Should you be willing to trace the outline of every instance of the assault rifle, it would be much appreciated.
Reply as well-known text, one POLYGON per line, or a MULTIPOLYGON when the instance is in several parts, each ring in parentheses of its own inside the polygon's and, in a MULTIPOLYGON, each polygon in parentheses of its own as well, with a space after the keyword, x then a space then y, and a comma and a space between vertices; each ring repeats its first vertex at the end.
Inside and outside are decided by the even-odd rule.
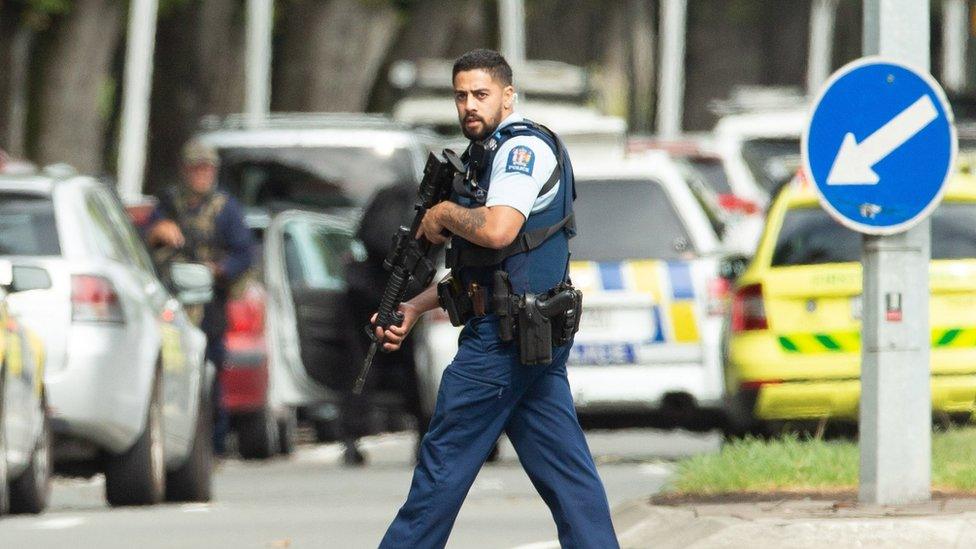
POLYGON ((404 318, 398 309, 411 282, 415 282, 425 289, 432 281, 436 271, 431 254, 433 246, 426 238, 414 238, 426 212, 435 205, 449 198, 456 183, 461 186, 465 173, 464 165, 453 151, 445 149, 442 154, 443 159, 432 153, 429 155, 418 191, 418 197, 414 207, 416 213, 410 226, 400 226, 393 238, 393 247, 384 262, 384 268, 391 272, 379 306, 375 324, 367 324, 365 329, 372 341, 359 376, 353 389, 355 395, 362 392, 376 352, 384 342, 375 335, 375 327, 386 329, 393 325, 400 326, 404 318))

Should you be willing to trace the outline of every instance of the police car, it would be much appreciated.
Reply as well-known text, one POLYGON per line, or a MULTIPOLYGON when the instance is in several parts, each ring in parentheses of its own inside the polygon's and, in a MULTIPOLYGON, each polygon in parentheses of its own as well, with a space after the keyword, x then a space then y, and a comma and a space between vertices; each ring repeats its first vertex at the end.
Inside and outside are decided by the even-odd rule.
MULTIPOLYGON (((725 377, 727 388, 727 405, 733 433, 769 431, 779 421, 857 420, 860 394, 860 331, 862 308, 861 236, 837 224, 820 206, 813 188, 798 179, 781 193, 770 208, 765 230, 755 257, 735 284, 726 339, 725 377)), ((931 382, 933 411, 969 419, 976 396, 976 236, 973 220, 976 215, 976 177, 960 174, 950 180, 943 204, 931 216, 932 241, 930 270, 931 382)))
MULTIPOLYGON (((608 155, 602 162, 591 161, 575 166, 578 196, 575 206, 579 235, 571 241, 571 279, 584 293, 584 312, 569 363, 569 378, 578 412, 582 415, 612 415, 635 412, 682 411, 682 417, 698 421, 700 409, 719 409, 722 393, 719 344, 724 297, 723 280, 717 277, 719 242, 700 205, 686 185, 678 168, 663 152, 650 152, 626 159, 608 155)), ((428 409, 432 409, 441 374, 456 352, 457 331, 439 309, 425 325, 418 325, 418 366, 428 409)))

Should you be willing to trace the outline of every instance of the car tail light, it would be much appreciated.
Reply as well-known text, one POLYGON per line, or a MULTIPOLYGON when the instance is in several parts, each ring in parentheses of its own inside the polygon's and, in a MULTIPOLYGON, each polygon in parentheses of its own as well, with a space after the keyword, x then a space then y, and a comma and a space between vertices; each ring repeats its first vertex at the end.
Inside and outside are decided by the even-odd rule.
POLYGON ((755 391, 760 389, 764 386, 769 385, 776 385, 784 383, 782 380, 774 379, 770 379, 768 380, 757 380, 745 381, 739 384, 742 391, 755 391))
POLYGON ((732 194, 721 194, 717 196, 719 206, 724 210, 735 213, 739 213, 747 215, 753 215, 758 213, 762 210, 757 203, 744 199, 732 194))
POLYGON ((769 329, 762 296, 762 286, 757 284, 742 287, 733 294, 732 307, 731 328, 733 332, 769 329))
POLYGON ((227 310, 228 332, 251 334, 261 334, 264 329, 264 319, 266 303, 264 293, 251 286, 240 299, 232 300, 227 303, 227 310))
POLYGON ((709 281, 708 288, 708 314, 714 316, 720 316, 726 313, 731 287, 731 283, 727 278, 718 277, 709 281))
POLYGON ((124 316, 117 292, 111 282, 105 277, 93 275, 72 275, 72 320, 78 322, 101 322, 124 323, 124 316))

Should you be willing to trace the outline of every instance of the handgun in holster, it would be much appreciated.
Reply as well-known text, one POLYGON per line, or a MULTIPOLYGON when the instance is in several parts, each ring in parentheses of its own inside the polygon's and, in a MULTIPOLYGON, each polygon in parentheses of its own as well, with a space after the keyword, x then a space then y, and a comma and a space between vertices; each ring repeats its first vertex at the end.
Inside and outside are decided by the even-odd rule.
POLYGON ((578 328, 582 302, 582 293, 567 283, 562 283, 547 292, 538 295, 528 294, 521 296, 513 294, 508 276, 504 271, 496 271, 494 276, 493 301, 493 310, 499 317, 499 329, 501 341, 511 341, 517 335, 521 363, 527 365, 546 364, 551 363, 553 349, 570 341, 578 328))

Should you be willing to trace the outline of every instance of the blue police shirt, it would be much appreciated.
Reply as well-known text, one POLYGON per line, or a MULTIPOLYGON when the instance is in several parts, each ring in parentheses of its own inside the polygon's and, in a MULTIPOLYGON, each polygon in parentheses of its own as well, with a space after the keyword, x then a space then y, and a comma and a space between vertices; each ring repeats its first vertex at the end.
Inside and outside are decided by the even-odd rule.
MULTIPOLYGON (((494 156, 489 179, 490 183, 485 206, 508 206, 520 211, 526 219, 531 213, 541 211, 549 205, 559 192, 559 183, 543 196, 537 196, 557 166, 557 159, 551 147, 538 137, 530 135, 522 135, 510 138, 503 142, 494 156)), ((499 129, 514 123, 524 121, 523 116, 513 112, 498 125, 499 129)))

